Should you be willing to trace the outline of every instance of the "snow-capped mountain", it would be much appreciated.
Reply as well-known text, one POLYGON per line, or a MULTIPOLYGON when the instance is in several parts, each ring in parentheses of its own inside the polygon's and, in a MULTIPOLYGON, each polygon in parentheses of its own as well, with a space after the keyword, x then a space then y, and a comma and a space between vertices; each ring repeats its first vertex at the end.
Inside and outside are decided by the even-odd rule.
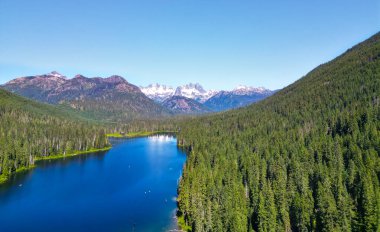
POLYGON ((169 86, 157 84, 151 84, 146 87, 140 87, 141 91, 147 96, 152 99, 158 102, 162 102, 169 98, 173 96, 180 96, 192 99, 197 101, 203 103, 208 99, 215 95, 219 91, 210 90, 206 91, 201 85, 197 83, 196 84, 190 83, 182 86, 179 86, 175 89, 169 86))
POLYGON ((157 84, 158 83, 154 84, 151 84, 146 87, 140 87, 141 91, 148 97, 152 99, 157 102, 162 102, 167 99, 173 96, 175 91, 175 89, 169 86, 157 84))
POLYGON ((270 90, 263 87, 253 87, 240 85, 231 90, 224 90, 220 91, 210 90, 206 90, 198 83, 194 84, 190 83, 185 85, 174 88, 158 84, 152 84, 146 87, 140 87, 143 93, 150 98, 158 102, 166 108, 177 113, 189 113, 193 111, 198 113, 203 111, 199 107, 195 110, 198 107, 189 107, 183 102, 189 102, 189 99, 197 102, 201 104, 209 110, 216 111, 221 111, 245 106, 261 100, 273 94, 275 91, 270 90), (177 97, 183 97, 184 99, 177 97))
POLYGON ((263 87, 252 87, 243 85, 239 85, 231 91, 233 93, 237 95, 245 95, 260 94, 264 94, 272 92, 272 91, 267 89, 263 87))
POLYGON ((203 103, 208 99, 217 93, 217 91, 211 90, 206 91, 199 83, 193 84, 194 83, 190 83, 185 85, 177 87, 174 94, 176 96, 182 96, 188 98, 193 99, 201 103, 203 103))

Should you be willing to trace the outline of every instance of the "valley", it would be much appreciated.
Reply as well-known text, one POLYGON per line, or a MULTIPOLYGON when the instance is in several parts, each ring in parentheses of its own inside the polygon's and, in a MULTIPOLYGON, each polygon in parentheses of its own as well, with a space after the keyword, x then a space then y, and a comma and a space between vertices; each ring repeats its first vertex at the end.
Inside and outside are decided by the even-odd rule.
POLYGON ((271 95, 275 92, 264 88, 257 88, 242 86, 231 91, 217 91, 213 90, 207 91, 199 84, 188 84, 174 89, 170 87, 158 85, 159 84, 151 85, 145 88, 136 86, 126 81, 123 77, 115 75, 105 78, 95 77, 91 79, 79 74, 70 79, 54 70, 53 72, 47 74, 32 76, 21 77, 10 81, 0 87, 17 94, 40 102, 63 106, 76 111, 84 117, 111 122, 123 122, 135 119, 148 119, 154 117, 168 117, 172 115, 194 115, 227 110, 242 107, 261 100, 271 95))
POLYGON ((371 0, 365 3, 305 2, 290 3, 245 1, 240 3, 204 1, 116 1, 111 4, 99 1, 63 1, 58 4, 45 1, 24 2, 4 0, 0 5, 0 141, 0 231, 101 231, 274 232, 329 231, 380 232, 380 41, 378 3, 371 0))
POLYGON ((262 100, 276 92, 263 87, 255 88, 241 85, 230 91, 224 90, 206 90, 199 84, 193 84, 191 83, 186 85, 180 86, 175 89, 169 86, 156 84, 152 84, 146 87, 141 87, 142 92, 148 97, 155 101, 164 105, 168 109, 178 114, 198 114, 210 112, 216 112, 243 107, 256 102, 262 100), (167 104, 169 102, 172 104, 167 104))

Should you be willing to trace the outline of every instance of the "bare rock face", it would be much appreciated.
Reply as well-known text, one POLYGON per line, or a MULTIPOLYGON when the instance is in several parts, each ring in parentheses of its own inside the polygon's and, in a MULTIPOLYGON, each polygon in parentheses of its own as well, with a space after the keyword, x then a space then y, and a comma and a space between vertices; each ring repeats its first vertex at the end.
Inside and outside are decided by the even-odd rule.
POLYGON ((5 89, 31 99, 52 104, 64 104, 68 106, 82 111, 86 111, 95 118, 106 119, 114 121, 126 120, 138 117, 149 117, 167 115, 168 111, 144 95, 138 87, 127 82, 123 77, 115 75, 105 78, 98 77, 90 78, 78 74, 74 78, 70 79, 56 72, 53 72, 43 75, 30 76, 17 78, 9 82, 1 87, 5 89))
POLYGON ((177 114, 199 114, 204 113, 211 112, 209 109, 202 104, 192 99, 181 96, 173 96, 168 99, 167 99, 161 104, 165 107, 173 112, 177 114))

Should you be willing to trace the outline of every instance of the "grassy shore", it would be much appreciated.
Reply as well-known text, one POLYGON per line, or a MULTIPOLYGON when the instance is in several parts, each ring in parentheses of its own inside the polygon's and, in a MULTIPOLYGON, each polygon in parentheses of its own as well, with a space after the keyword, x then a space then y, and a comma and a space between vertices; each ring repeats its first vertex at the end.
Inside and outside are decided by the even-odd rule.
MULTIPOLYGON (((35 160, 36 162, 42 160, 49 160, 66 158, 75 156, 97 152, 104 151, 111 149, 111 146, 99 149, 92 149, 85 151, 75 151, 67 154, 63 154, 53 155, 41 157, 36 157, 35 160)), ((142 137, 159 134, 164 133, 176 133, 173 131, 154 131, 152 132, 132 132, 127 134, 115 133, 107 134, 107 137, 116 138, 129 138, 142 137)), ((1 184, 7 181, 12 174, 24 171, 29 170, 35 167, 35 165, 31 165, 33 166, 26 167, 22 167, 11 173, 4 174, 0 175, 0 184, 1 184)))
POLYGON ((0 175, 0 184, 5 183, 7 180, 8 182, 9 177, 11 174, 23 172, 31 169, 35 167, 35 165, 32 165, 28 167, 23 167, 16 169, 17 170, 10 174, 4 174, 0 175))
POLYGON ((151 132, 133 132, 125 134, 117 133, 113 133, 107 134, 107 137, 116 138, 131 138, 142 137, 154 135, 164 133, 177 133, 174 131, 155 131, 151 132))
POLYGON ((107 150, 111 149, 111 146, 107 147, 98 149, 92 149, 84 151, 75 151, 71 153, 65 154, 52 155, 48 156, 38 157, 35 158, 35 161, 44 160, 48 160, 59 159, 64 158, 71 157, 79 155, 87 154, 97 152, 103 151, 107 151, 107 150))
POLYGON ((183 216, 181 215, 182 216, 178 216, 177 219, 178 224, 179 228, 183 231, 190 231, 192 230, 191 226, 187 225, 183 216))
MULTIPOLYGON (((92 149, 85 151, 77 151, 67 154, 63 155, 65 154, 52 155, 43 157, 37 157, 36 156, 35 161, 44 160, 49 160, 58 159, 76 156, 79 155, 87 154, 96 152, 105 151, 106 151, 112 148, 111 147, 112 146, 107 147, 99 149, 92 149)), ((0 175, 0 184, 4 183, 9 179, 10 175, 21 172, 29 170, 35 167, 36 167, 36 165, 32 165, 27 167, 22 167, 18 168, 15 172, 0 175)))

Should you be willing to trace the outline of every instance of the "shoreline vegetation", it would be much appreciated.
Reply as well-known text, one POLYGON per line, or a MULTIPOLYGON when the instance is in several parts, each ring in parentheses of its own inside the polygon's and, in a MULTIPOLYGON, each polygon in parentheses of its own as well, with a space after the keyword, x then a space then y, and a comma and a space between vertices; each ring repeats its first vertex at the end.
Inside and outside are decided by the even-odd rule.
POLYGON ((10 176, 16 173, 18 173, 26 171, 31 169, 35 167, 37 165, 32 165, 28 167, 22 167, 17 169, 13 172, 12 173, 4 174, 0 175, 0 184, 2 184, 8 181, 10 176))
MULTIPOLYGON (((108 146, 106 147, 97 149, 93 148, 90 149, 85 151, 76 151, 66 154, 62 154, 52 155, 48 156, 36 157, 34 161, 37 162, 43 160, 52 160, 66 158, 87 154, 110 150, 113 146, 108 146)), ((38 165, 34 164, 27 167, 21 167, 10 173, 0 175, 0 184, 2 184, 8 181, 10 176, 15 174, 18 173, 30 170, 36 167, 38 165)))
POLYGON ((185 219, 183 215, 179 215, 181 216, 177 216, 177 223, 180 230, 180 231, 184 231, 184 232, 188 231, 192 231, 192 227, 186 224, 186 223, 185 219))
MULTIPOLYGON (((110 150, 113 146, 107 146, 107 147, 96 149, 93 148, 89 150, 83 151, 76 151, 66 154, 59 154, 55 155, 47 156, 36 157, 35 160, 36 164, 26 167, 22 167, 11 173, 4 174, 0 175, 0 185, 5 183, 9 180, 10 176, 19 173, 23 172, 28 171, 36 167, 38 162, 44 160, 53 160, 72 157, 82 155, 93 153, 110 150)), ((161 134, 176 134, 176 131, 153 131, 149 132, 145 131, 146 132, 132 132, 127 134, 118 132, 106 134, 107 138, 135 138, 161 134)), ((192 228, 186 224, 184 217, 182 215, 177 217, 177 224, 181 231, 191 231, 192 228)), ((182 144, 177 144, 177 148, 183 148, 186 146, 182 144)))
POLYGON ((111 146, 107 146, 107 147, 96 149, 92 149, 84 151, 77 151, 67 154, 62 154, 47 156, 38 157, 35 159, 35 163, 36 162, 43 160, 51 160, 64 158, 73 157, 78 155, 82 155, 86 154, 99 152, 103 151, 107 151, 111 149, 113 147, 111 146))
MULTIPOLYGON (((52 160, 65 158, 92 153, 111 150, 112 146, 108 146, 106 147, 97 149, 93 148, 90 149, 85 151, 76 151, 66 154, 61 154, 46 156, 36 157, 34 161, 37 162, 43 160, 52 160)), ((109 138, 133 138, 142 137, 160 134, 171 133, 177 133, 174 131, 153 131, 151 132, 133 132, 125 134, 121 132, 111 133, 105 135, 109 138)), ((21 167, 10 173, 2 174, 0 176, 0 184, 2 184, 8 181, 10 176, 15 174, 18 173, 30 170, 36 167, 36 164, 25 167, 21 167)))

